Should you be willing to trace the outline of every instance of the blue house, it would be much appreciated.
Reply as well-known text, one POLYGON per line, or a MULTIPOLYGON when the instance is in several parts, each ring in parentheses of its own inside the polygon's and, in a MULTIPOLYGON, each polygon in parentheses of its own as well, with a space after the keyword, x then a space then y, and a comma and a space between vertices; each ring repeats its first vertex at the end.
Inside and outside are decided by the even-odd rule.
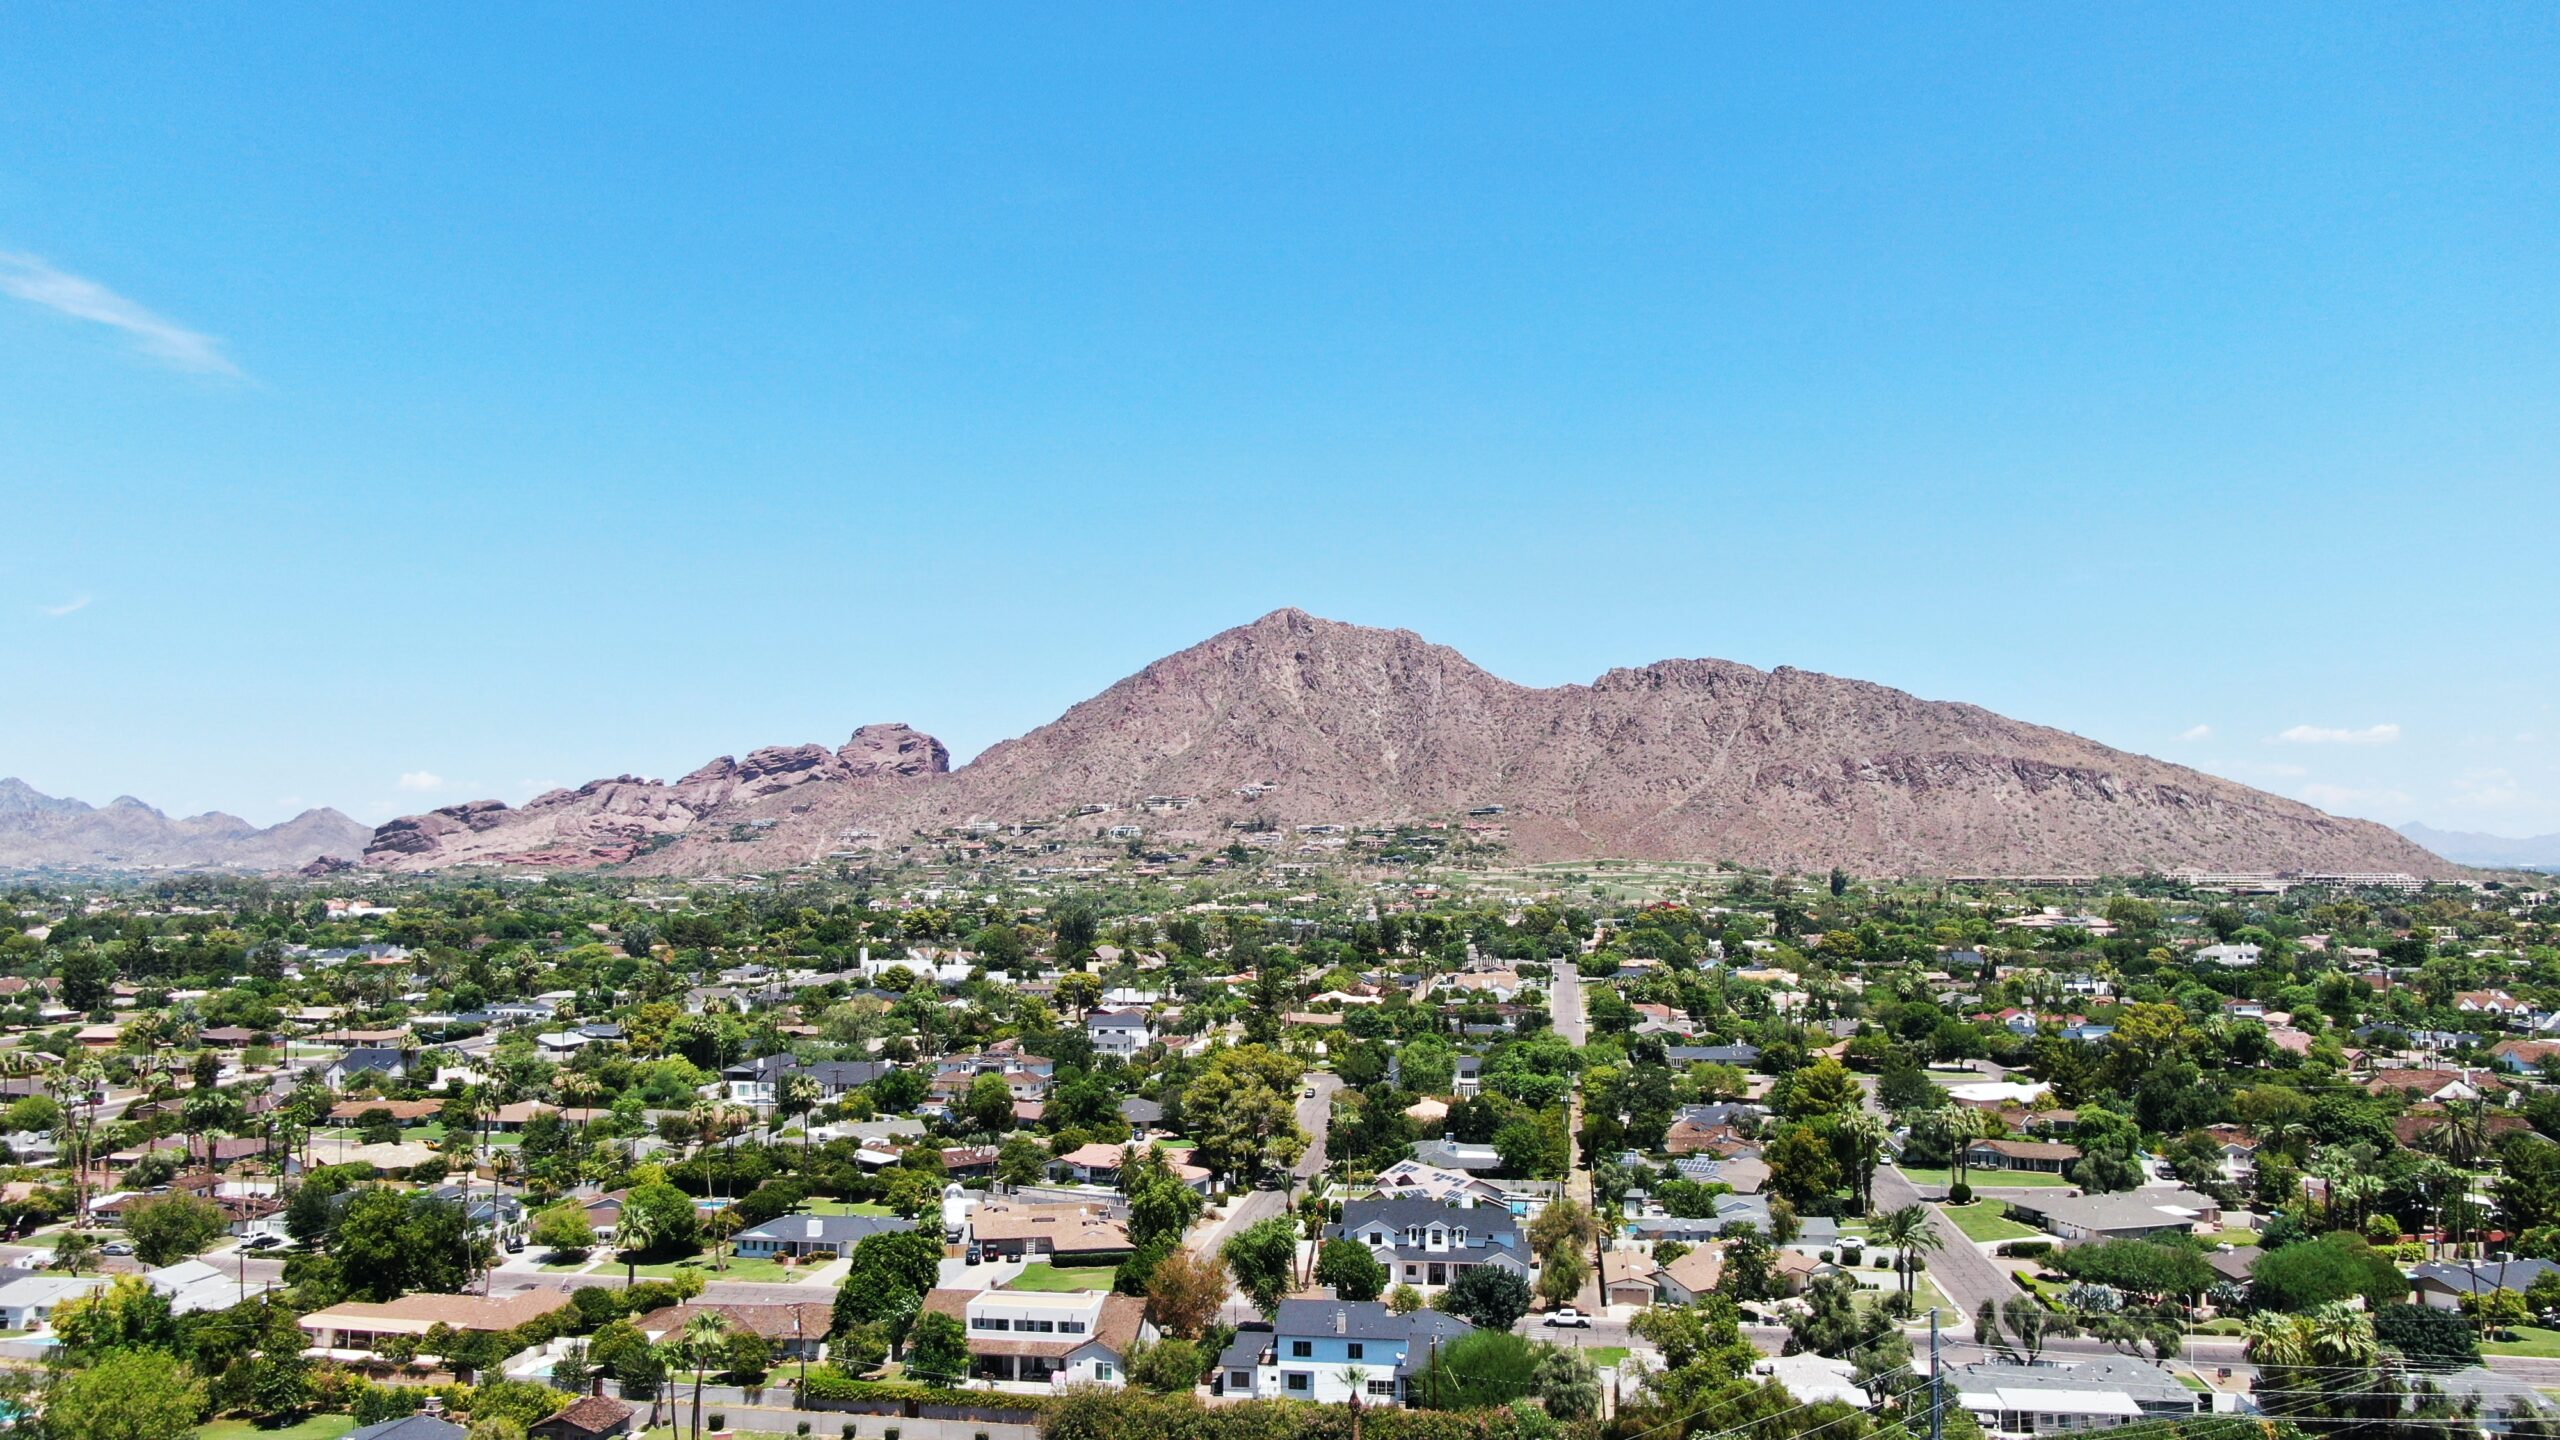
POLYGON ((1398 1316, 1380 1302, 1293 1299, 1283 1301, 1271 1326, 1242 1328, 1220 1361, 1215 1383, 1218 1393, 1241 1397, 1294 1399, 1339 1404, 1358 1396, 1366 1404, 1404 1403, 1412 1378, 1428 1367, 1438 1348, 1474 1329, 1467 1322, 1431 1309, 1398 1316))

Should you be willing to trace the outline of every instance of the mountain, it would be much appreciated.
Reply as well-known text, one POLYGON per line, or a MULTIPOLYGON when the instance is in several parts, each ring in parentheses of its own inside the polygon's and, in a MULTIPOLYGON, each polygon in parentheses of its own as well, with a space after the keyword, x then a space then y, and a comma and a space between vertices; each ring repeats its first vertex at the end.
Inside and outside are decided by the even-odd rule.
POLYGON ((488 800, 393 822, 376 833, 366 863, 410 870, 467 862, 549 865, 625 863, 639 873, 730 873, 809 862, 854 845, 883 845, 973 822, 1053 822, 1086 805, 1134 808, 1147 796, 1192 798, 1182 811, 1113 816, 1150 829, 1215 837, 1229 820, 1261 819, 1283 827, 1436 818, 1498 804, 1515 853, 1530 860, 1606 856, 1691 859, 1882 874, 2039 873, 2176 868, 2357 870, 2452 875, 2456 868, 2387 829, 1966 705, 1925 701, 1885 687, 1785 668, 1768 672, 1721 660, 1671 660, 1553 689, 1519 686, 1409 632, 1345 625, 1285 609, 1152 664, 1044 726, 951 770, 939 745, 905 726, 865 728, 840 752, 809 745, 719 761, 673 784, 624 777, 548 794, 516 810, 488 800), (894 738, 899 764, 848 764, 894 738))
POLYGON ((2478 832, 2442 831, 2414 821, 2397 827, 2399 833, 2437 854, 2461 864, 2486 867, 2560 869, 2560 834, 2513 838, 2478 832))
POLYGON ((47 796, 18 778, 0 779, 0 869, 56 869, 233 868, 264 871, 297 867, 324 855, 358 857, 371 837, 371 830, 334 809, 311 809, 279 825, 261 829, 236 816, 215 812, 174 820, 139 799, 122 795, 101 809, 70 798, 47 796))

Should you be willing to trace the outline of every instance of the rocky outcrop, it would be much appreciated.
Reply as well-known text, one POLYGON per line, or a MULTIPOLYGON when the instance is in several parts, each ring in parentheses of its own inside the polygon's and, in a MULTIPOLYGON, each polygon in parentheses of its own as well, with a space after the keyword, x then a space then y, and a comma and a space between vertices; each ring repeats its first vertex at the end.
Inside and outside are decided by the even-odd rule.
POLYGON ((262 871, 291 869, 326 855, 353 857, 365 850, 371 831, 334 809, 311 809, 280 825, 260 828, 237 816, 216 812, 175 819, 131 796, 120 796, 101 808, 74 799, 46 795, 17 778, 0 779, 0 868, 129 870, 221 868, 262 871))
POLYGON ((518 809, 487 799, 392 821, 376 831, 363 862, 379 868, 434 869, 463 864, 569 868, 628 863, 707 824, 754 838, 775 828, 778 814, 805 813, 821 804, 943 774, 949 769, 947 750, 934 738, 901 724, 864 726, 836 751, 814 744, 760 748, 741 758, 721 756, 672 783, 626 775, 541 794, 518 809))
POLYGON ((732 872, 813 861, 865 835, 903 837, 978 820, 1046 822, 1090 803, 1129 807, 1149 796, 1189 797, 1179 828, 1196 831, 1253 815, 1285 826, 1443 817, 1499 804, 1512 848, 1525 858, 1675 858, 1889 874, 2148 870, 2167 868, 2373 870, 2449 875, 2454 868, 2389 830, 2046 728, 1856 680, 1700 658, 1611 671, 1590 684, 1533 689, 1504 680, 1409 632, 1344 625, 1286 609, 1156 662, 1024 737, 1000 743, 956 771, 939 743, 904 726, 866 726, 839 750, 787 746, 714 762, 671 786, 625 777, 543 797, 490 823, 488 810, 431 828, 432 816, 383 827, 366 862, 414 869, 477 860, 551 864, 627 863, 650 873, 732 872))

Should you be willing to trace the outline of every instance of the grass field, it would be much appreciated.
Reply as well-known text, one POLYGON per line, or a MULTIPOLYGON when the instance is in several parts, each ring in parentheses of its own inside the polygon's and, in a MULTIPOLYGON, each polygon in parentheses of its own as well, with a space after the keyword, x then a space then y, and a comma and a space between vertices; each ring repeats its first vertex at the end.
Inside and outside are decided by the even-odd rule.
POLYGON ((248 1421, 230 1420, 212 1422, 193 1432, 199 1440, 333 1440, 355 1429, 354 1417, 347 1415, 314 1415, 288 1428, 263 1429, 248 1421))
POLYGON ((2481 1346, 2483 1354, 2541 1358, 2560 1358, 2560 1331, 2532 1325, 2514 1326, 2515 1339, 2504 1341, 2484 1341, 2481 1346))
POLYGON ((1588 1347, 1581 1352, 1593 1365, 1604 1368, 1622 1366, 1632 1353, 1628 1347, 1618 1346, 1588 1347))
POLYGON ((850 1202, 833 1200, 809 1202, 806 1213, 825 1216, 838 1215, 886 1217, 894 1216, 895 1212, 887 1206, 873 1202, 850 1202))
POLYGON ((1980 1242, 1990 1242, 2034 1238, 2042 1232, 2007 1217, 2005 1205, 1996 1200, 1979 1200, 1968 1206, 1944 1205, 1940 1207, 1968 1238, 1980 1242))
POLYGON ((1059 1292, 1089 1290, 1111 1290, 1117 1269, 1110 1266, 1060 1268, 1048 1262, 1033 1262, 1002 1288, 1018 1290, 1059 1292))
POLYGON ((636 1271, 637 1276, 668 1279, 685 1272, 699 1273, 707 1280, 726 1280, 763 1283, 794 1283, 804 1278, 814 1266, 787 1269, 775 1259, 729 1257, 724 1268, 716 1268, 710 1255, 701 1255, 678 1261, 639 1265, 636 1271))
POLYGON ((2239 1247, 2258 1246, 2261 1240, 2259 1232, 2247 1229, 2225 1228, 2203 1238, 2206 1244, 2229 1244, 2239 1247))
MULTIPOLYGON (((1977 1168, 1968 1172, 1968 1183, 1977 1191, 1992 1188, 2067 1188, 2072 1183, 2061 1175, 2030 1171, 1987 1171, 1977 1168)), ((1945 1187, 1952 1183, 1952 1174, 1947 1168, 1900 1167, 1903 1174, 1916 1185, 1945 1187)))

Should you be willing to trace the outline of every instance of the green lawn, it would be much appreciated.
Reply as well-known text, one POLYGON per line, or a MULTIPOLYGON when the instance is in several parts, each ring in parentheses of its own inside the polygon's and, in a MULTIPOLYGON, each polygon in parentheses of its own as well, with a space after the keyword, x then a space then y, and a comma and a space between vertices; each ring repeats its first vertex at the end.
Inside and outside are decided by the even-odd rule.
MULTIPOLYGON (((2034 1171, 1988 1171, 1977 1168, 1968 1172, 1967 1181, 1977 1191, 1989 1188, 2067 1188, 2072 1183, 2061 1175, 2034 1171)), ((1952 1183, 1953 1177, 1949 1168, 1899 1167, 1904 1175, 1916 1185, 1945 1187, 1952 1183)))
POLYGON ((1626 1362, 1632 1351, 1626 1346, 1606 1346, 1585 1348, 1581 1353, 1595 1366, 1605 1368, 1621 1366, 1626 1362))
POLYGON ((325 1414, 312 1416, 295 1425, 277 1429, 263 1429, 248 1421, 230 1420, 212 1422, 193 1432, 199 1440, 334 1440, 356 1428, 353 1416, 325 1414))
POLYGON ((2513 1328, 2515 1339, 2502 1341, 2484 1341, 2480 1347, 2485 1354, 2542 1358, 2560 1358, 2560 1331, 2531 1325, 2520 1325, 2513 1328))
POLYGON ((2032 1238, 2042 1234, 2037 1229, 2007 1218, 2006 1206, 1998 1200, 1979 1200, 1968 1206, 1944 1205, 1940 1207, 1969 1239, 1980 1242, 1992 1242, 2032 1238))
MULTIPOLYGON (((686 1272, 700 1273, 705 1280, 728 1280, 765 1283, 792 1283, 803 1279, 816 1266, 806 1265, 788 1269, 775 1259, 729 1257, 724 1268, 716 1268, 710 1255, 700 1255, 677 1261, 640 1265, 635 1269, 638 1276, 667 1279, 686 1272)), ((618 1264, 607 1264, 607 1270, 619 1268, 618 1264)))
POLYGON ((1004 1288, 1019 1290, 1060 1292, 1090 1290, 1112 1290, 1117 1268, 1110 1266, 1078 1267, 1061 1268, 1044 1261, 1030 1263, 1019 1276, 1005 1284, 1004 1288))
POLYGON ((2175 1373, 2175 1378, 2183 1385, 2192 1390, 2203 1391, 2209 1389, 2206 1383, 2199 1377, 2189 1372, 2180 1371, 2175 1373))
POLYGON ((894 1216, 896 1212, 887 1206, 872 1202, 846 1202, 838 1200, 809 1202, 806 1213, 823 1216, 848 1215, 887 1217, 894 1216))
POLYGON ((2238 1247, 2258 1246, 2262 1240, 2259 1232, 2247 1229, 2225 1228, 2204 1237, 2204 1244, 2228 1244, 2238 1247))

